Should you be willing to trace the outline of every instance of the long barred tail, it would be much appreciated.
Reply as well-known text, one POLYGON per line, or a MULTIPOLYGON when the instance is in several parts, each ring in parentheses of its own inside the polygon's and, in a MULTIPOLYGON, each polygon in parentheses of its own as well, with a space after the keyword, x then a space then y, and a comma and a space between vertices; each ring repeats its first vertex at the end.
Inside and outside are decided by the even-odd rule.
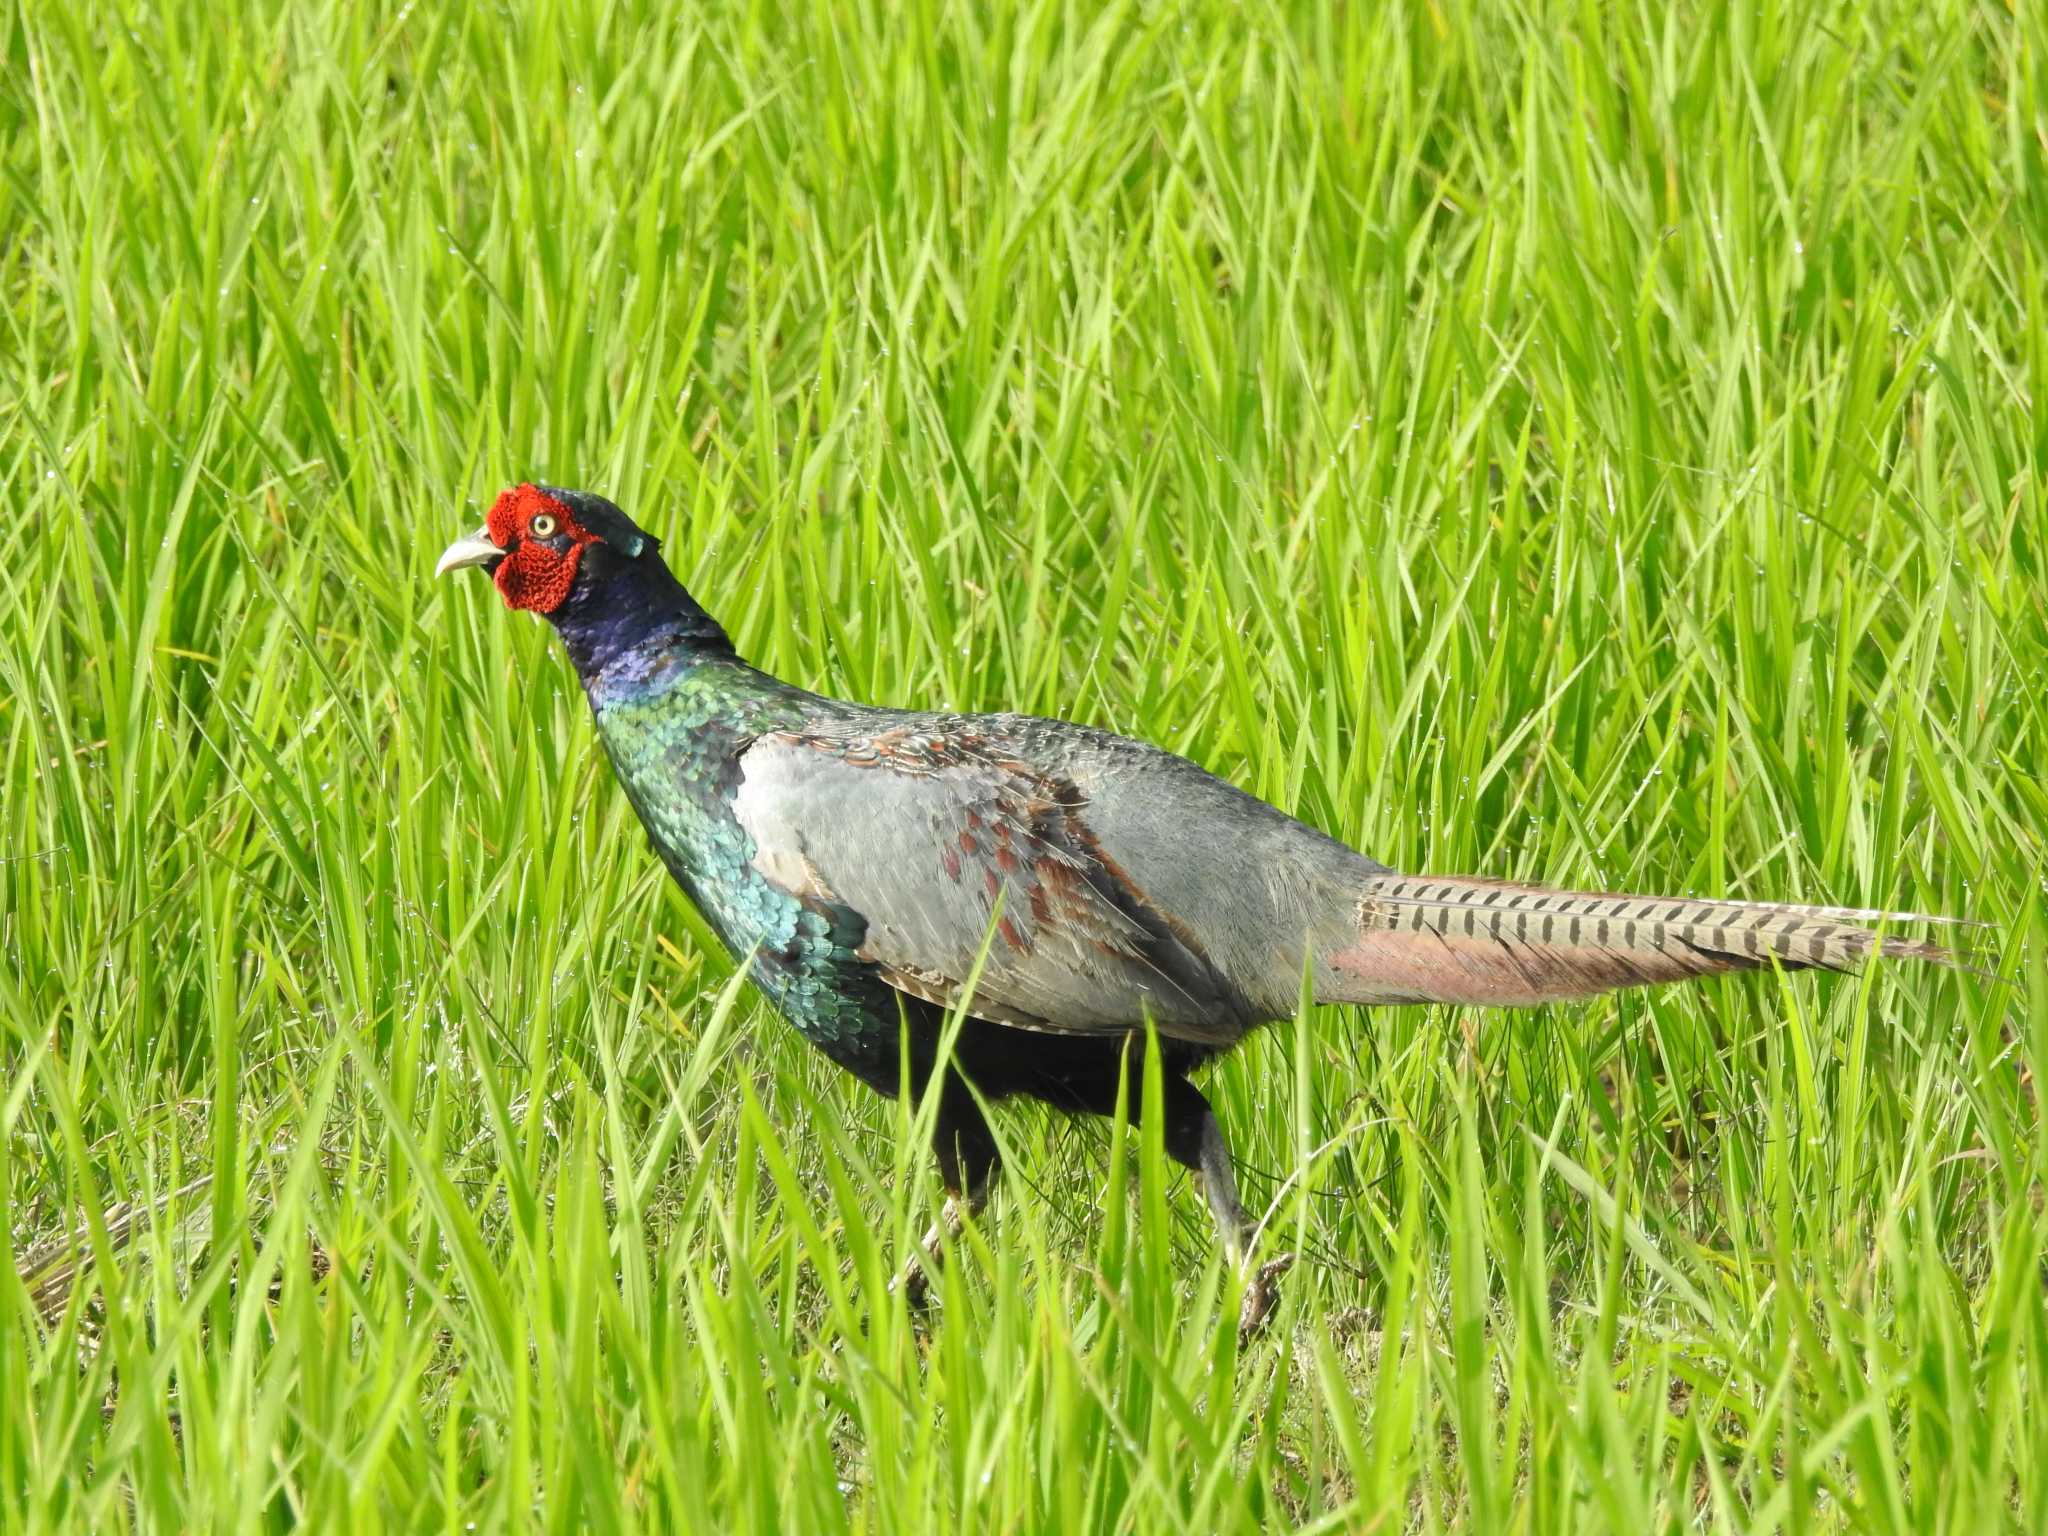
POLYGON ((1768 968, 1849 970, 1873 954, 1953 964, 1951 952, 1937 944, 1878 935, 1870 924, 1957 922, 1949 918, 1874 910, 1559 891, 1487 880, 1389 874, 1369 880, 1360 889, 1352 916, 1356 928, 1325 955, 1323 1001, 1371 1003, 1424 1002, 1494 1005, 1527 1005, 1723 972, 1768 968))

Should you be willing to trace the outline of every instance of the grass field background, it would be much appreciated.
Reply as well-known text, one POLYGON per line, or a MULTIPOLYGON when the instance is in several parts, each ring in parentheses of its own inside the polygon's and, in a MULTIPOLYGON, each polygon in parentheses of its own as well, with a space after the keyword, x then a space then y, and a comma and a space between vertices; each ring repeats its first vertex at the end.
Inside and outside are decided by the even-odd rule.
POLYGON ((791 1530, 1963 1531, 2048 1529, 2048 1234, 2037 1084, 2048 1063, 2042 823, 2048 810, 2048 9, 1989 0, 1030 7, 30 3, 0 17, 0 1226, 0 1527, 791 1530), (1156 739, 1401 868, 1970 914, 1979 975, 1890 965, 1856 978, 1759 976, 1531 1013, 1306 1008, 1207 1078, 1275 1250, 1303 1251, 1273 1331, 1240 1351, 1199 1197, 1142 1133, 1006 1112, 1011 1173, 945 1273, 926 1329, 881 1294, 938 1194, 910 1115, 839 1078, 746 990, 647 852, 547 629, 431 566, 501 485, 528 477, 606 491, 648 525, 750 658, 800 683, 887 703, 1050 712, 1156 739))

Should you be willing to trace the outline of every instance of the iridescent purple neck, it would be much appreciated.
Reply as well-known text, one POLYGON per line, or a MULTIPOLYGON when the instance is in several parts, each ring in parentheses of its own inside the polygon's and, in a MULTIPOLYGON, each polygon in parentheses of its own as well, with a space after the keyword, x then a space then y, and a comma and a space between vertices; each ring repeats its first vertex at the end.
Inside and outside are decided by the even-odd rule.
POLYGON ((723 628, 691 596, 651 549, 634 559, 623 559, 594 544, 586 553, 576 586, 567 600, 549 615, 587 691, 595 689, 601 679, 622 682, 627 675, 642 674, 659 659, 672 664, 678 651, 695 660, 731 659, 737 655, 723 628))

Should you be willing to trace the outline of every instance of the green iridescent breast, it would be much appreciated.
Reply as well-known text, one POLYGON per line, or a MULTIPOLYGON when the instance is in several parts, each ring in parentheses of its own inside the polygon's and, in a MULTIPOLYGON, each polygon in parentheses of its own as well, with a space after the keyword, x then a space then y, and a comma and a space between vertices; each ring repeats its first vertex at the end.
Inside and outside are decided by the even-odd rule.
POLYGON ((658 855, 736 960, 751 956, 751 976, 781 1012, 834 1060, 867 1078, 894 1080, 898 1029, 897 996, 857 954, 865 928, 856 914, 799 898, 769 882, 754 865, 754 842, 732 813, 732 798, 741 781, 740 756, 756 736, 801 725, 809 697, 737 662, 658 658, 636 676, 602 678, 590 691, 600 737, 658 855))

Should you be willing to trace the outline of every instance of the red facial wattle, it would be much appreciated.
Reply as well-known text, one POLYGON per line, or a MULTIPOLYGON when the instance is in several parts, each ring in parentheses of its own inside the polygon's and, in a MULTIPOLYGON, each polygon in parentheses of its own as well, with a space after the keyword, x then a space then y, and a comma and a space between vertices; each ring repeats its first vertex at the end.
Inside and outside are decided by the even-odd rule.
POLYGON ((492 577, 508 607, 550 613, 560 606, 572 590, 583 550, 597 538, 577 522, 567 505, 531 484, 522 484, 502 493, 489 511, 486 524, 491 540, 507 552, 492 577), (535 519, 553 519, 553 528, 544 534, 536 532, 535 519), (567 536, 567 549, 556 549, 549 541, 567 536))

